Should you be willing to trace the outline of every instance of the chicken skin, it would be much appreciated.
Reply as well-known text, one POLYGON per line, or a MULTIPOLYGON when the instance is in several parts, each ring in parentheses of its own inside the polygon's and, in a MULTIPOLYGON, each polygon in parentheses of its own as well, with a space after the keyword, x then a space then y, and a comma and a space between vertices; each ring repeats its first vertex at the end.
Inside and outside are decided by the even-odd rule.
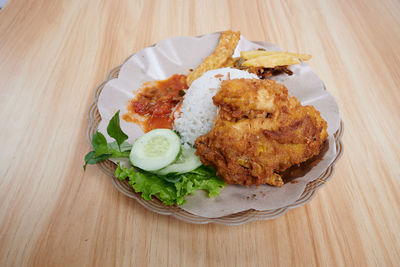
POLYGON ((302 106, 296 98, 289 96, 285 86, 270 80, 246 79, 223 80, 220 90, 213 98, 213 102, 219 109, 214 128, 208 134, 198 137, 195 144, 198 154, 203 164, 214 166, 217 170, 217 174, 229 184, 254 185, 267 184, 277 186, 283 185, 281 173, 293 165, 297 165, 320 153, 321 147, 327 136, 327 123, 313 106, 302 106))

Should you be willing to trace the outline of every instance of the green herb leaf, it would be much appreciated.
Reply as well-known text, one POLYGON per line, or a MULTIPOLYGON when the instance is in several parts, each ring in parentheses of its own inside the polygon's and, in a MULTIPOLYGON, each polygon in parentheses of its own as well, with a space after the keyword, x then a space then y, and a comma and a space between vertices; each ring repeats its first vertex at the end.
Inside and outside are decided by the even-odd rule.
POLYGON ((109 150, 110 149, 115 150, 119 150, 119 148, 121 152, 124 152, 131 151, 132 147, 132 145, 126 142, 123 142, 119 147, 116 141, 115 141, 111 143, 108 143, 109 150))
POLYGON ((128 136, 121 130, 120 126, 120 122, 119 115, 120 111, 118 111, 112 118, 109 123, 107 128, 107 132, 109 136, 115 139, 118 145, 119 150, 121 151, 121 145, 124 141, 128 139, 128 136))
POLYGON ((106 146, 107 146, 107 141, 104 135, 98 131, 97 130, 93 136, 92 141, 93 148, 96 150, 101 147, 106 146))
POLYGON ((117 140, 108 144, 104 135, 97 131, 93 136, 92 141, 92 145, 94 150, 86 154, 85 158, 84 171, 88 164, 95 164, 106 159, 111 158, 129 158, 129 155, 132 148, 132 145, 124 141, 129 137, 120 129, 119 110, 113 117, 110 121, 107 128, 107 132, 109 136, 117 140))
POLYGON ((105 154, 110 154, 108 150, 107 143, 107 141, 104 135, 101 133, 97 131, 93 136, 92 140, 92 144, 95 152, 95 156, 97 157, 102 155, 105 154))
POLYGON ((112 154, 108 154, 96 155, 96 151, 92 151, 88 153, 85 156, 84 161, 85 159, 85 165, 84 163, 83 169, 85 170, 87 165, 90 164, 96 164, 96 163, 104 160, 110 157, 111 155, 112 154))

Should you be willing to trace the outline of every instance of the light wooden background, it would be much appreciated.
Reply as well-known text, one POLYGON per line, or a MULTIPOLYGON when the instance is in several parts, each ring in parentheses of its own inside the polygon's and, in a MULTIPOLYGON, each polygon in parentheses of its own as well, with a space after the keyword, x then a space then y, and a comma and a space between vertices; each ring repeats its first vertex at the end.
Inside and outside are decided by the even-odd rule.
POLYGON ((400 4, 397 0, 373 1, 360 0, 348 1, 185 1, 11 0, 0 13, 0 262, 1 266, 262 266, 399 266, 400 259, 400 4), (314 56, 310 63, 339 103, 345 125, 344 153, 331 180, 308 205, 289 211, 286 215, 272 221, 260 221, 234 227, 215 225, 193 225, 150 212, 118 192, 107 177, 95 165, 82 172, 83 156, 90 148, 85 135, 87 127, 86 113, 95 86, 103 80, 110 69, 120 64, 132 53, 165 38, 180 35, 199 35, 227 29, 239 30, 250 40, 272 41, 287 50, 310 53, 314 56))

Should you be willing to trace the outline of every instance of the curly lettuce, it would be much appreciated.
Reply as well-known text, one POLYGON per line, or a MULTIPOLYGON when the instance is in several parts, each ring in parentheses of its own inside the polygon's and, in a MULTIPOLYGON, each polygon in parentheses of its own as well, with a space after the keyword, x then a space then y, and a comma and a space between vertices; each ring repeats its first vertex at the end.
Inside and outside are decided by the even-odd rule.
POLYGON ((129 183, 136 192, 141 194, 142 198, 146 200, 151 200, 153 196, 159 198, 165 205, 182 205, 186 202, 184 198, 186 196, 192 194, 197 190, 204 190, 208 192, 209 197, 216 197, 220 192, 221 188, 225 188, 225 183, 218 177, 213 169, 202 165, 193 171, 181 174, 172 174, 164 176, 155 174, 138 169, 133 168, 128 168, 118 165, 118 166, 115 172, 115 177, 121 180, 129 179, 129 183))

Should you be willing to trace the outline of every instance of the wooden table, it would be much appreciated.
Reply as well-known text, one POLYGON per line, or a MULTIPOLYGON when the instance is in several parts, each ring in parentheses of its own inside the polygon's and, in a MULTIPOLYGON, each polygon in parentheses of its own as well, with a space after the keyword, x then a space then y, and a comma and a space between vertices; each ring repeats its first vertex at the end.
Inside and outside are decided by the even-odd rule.
POLYGON ((160 1, 129 1, 11 0, 0 13, 0 141, 0 266, 7 266, 308 266, 399 266, 400 258, 400 48, 400 4, 397 0, 377 1, 160 1), (226 29, 237 29, 250 40, 272 41, 287 50, 312 53, 313 57, 310 63, 339 103, 345 125, 344 154, 336 167, 334 176, 310 203, 272 221, 257 221, 234 227, 218 225, 194 225, 148 211, 137 203, 118 192, 99 168, 90 165, 85 173, 82 169, 83 157, 90 149, 85 135, 87 127, 86 112, 96 85, 102 81, 110 69, 120 64, 131 54, 158 41, 172 36, 205 34, 226 29))

